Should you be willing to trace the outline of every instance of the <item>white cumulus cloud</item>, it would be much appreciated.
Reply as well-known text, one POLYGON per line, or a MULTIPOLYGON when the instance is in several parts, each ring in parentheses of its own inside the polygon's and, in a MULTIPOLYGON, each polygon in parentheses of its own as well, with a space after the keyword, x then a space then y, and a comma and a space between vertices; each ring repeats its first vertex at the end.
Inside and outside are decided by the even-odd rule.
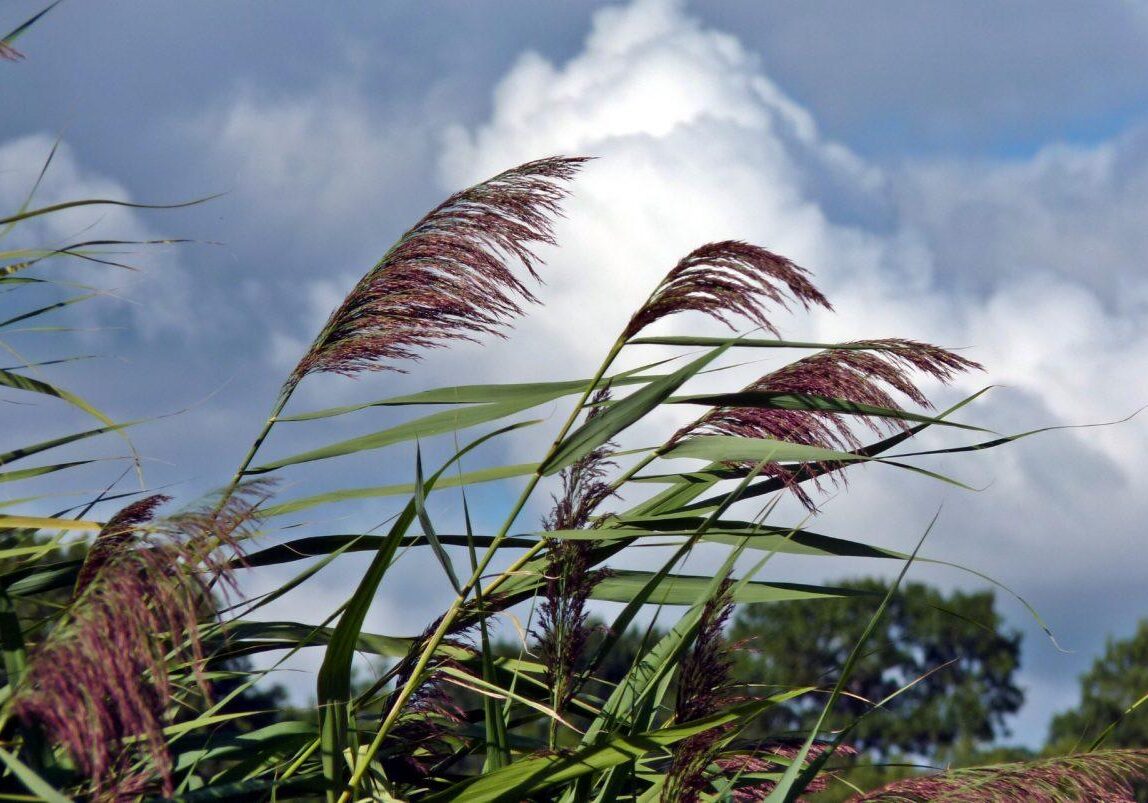
MULTIPOLYGON (((999 163, 934 162, 891 169, 866 162, 820 134, 814 117, 769 80, 756 56, 734 36, 705 28, 674 1, 641 0, 597 12, 583 50, 563 65, 526 52, 494 90, 491 118, 477 127, 451 129, 441 163, 444 182, 454 188, 518 163, 554 153, 602 156, 579 180, 546 275, 545 310, 520 326, 521 342, 531 342, 536 356, 525 370, 557 364, 591 370, 631 311, 677 258, 703 242, 736 237, 767 246, 811 268, 839 313, 778 318, 786 334, 831 339, 897 335, 962 347, 988 367, 987 381, 1007 384, 967 417, 1014 429, 1116 419, 1148 401, 1148 328, 1143 305, 1148 278, 1132 259, 1142 251, 1148 184, 1139 165, 1140 139, 1131 135, 1086 151, 1053 146, 1028 159, 999 163)), ((1086 627, 1063 593, 1067 581, 1097 589, 1130 570, 1124 553, 1144 512, 1147 427, 1138 419, 1115 428, 1065 431, 973 463, 973 484, 993 483, 983 495, 952 496, 932 551, 988 571, 1029 594, 1084 650, 1097 647, 1103 631, 1086 627), (1084 550, 1081 528, 1091 530, 1084 550)), ((834 501, 827 522, 852 535, 903 546, 917 535, 944 494, 887 474, 834 501), (919 529, 891 533, 888 521, 919 529)), ((1107 602, 1101 593, 1089 596, 1091 620, 1128 628, 1126 608, 1148 609, 1148 594, 1107 602)), ((1040 717, 1067 701, 1051 700, 1044 680, 1026 738, 1039 740, 1040 717)), ((1031 668, 1057 676, 1060 690, 1070 690, 1081 661, 1031 668)), ((471 363, 475 373, 495 365, 494 356, 471 363)), ((983 376, 963 381, 961 389, 973 391, 983 376)), ((961 472, 963 461, 947 461, 946 467, 961 472)))

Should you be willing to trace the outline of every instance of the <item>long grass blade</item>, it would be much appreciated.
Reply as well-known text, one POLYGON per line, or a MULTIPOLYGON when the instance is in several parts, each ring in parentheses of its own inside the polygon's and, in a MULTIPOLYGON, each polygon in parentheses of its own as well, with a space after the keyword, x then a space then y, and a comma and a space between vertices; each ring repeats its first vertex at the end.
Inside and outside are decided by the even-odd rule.
POLYGON ((36 799, 47 803, 70 803, 71 799, 60 792, 29 767, 16 756, 7 750, 0 748, 0 759, 25 788, 37 796, 36 799))
POLYGON ((871 456, 765 438, 754 438, 732 435, 701 435, 686 439, 663 454, 664 458, 682 458, 686 457, 704 459, 716 462, 793 462, 797 463, 834 462, 852 462, 870 460, 871 456))
POLYGON ((75 394, 39 380, 9 371, 0 370, 0 386, 5 386, 13 389, 47 395, 61 399, 78 408, 108 426, 114 426, 114 422, 106 415, 75 394))
POLYGON ((438 412, 377 432, 343 441, 247 469, 244 473, 248 475, 264 474, 293 465, 343 456, 377 449, 414 440, 457 431, 510 416, 543 403, 535 397, 525 400, 485 404, 438 412))
MULTIPOLYGON (((588 388, 590 379, 554 382, 466 385, 438 388, 361 404, 327 408, 310 412, 278 417, 279 421, 306 421, 342 415, 376 407, 419 405, 445 405, 514 402, 538 398, 543 402, 583 392, 588 388)), ((601 381, 614 386, 642 384, 659 379, 660 375, 638 375, 669 360, 661 360, 613 376, 601 381)))
POLYGON ((0 54, 7 50, 12 50, 10 45, 26 32, 30 28, 63 0, 54 0, 54 1, 27 20, 8 33, 0 39, 0 54))
POLYGON ((18 481, 48 474, 92 463, 95 460, 80 460, 19 470, 0 472, 0 483, 18 481))
MULTIPOLYGON (((328 793, 332 799, 343 786, 347 768, 342 755, 347 746, 347 735, 350 727, 351 667, 355 647, 368 610, 406 532, 416 518, 416 503, 412 498, 393 525, 352 596, 348 601, 325 654, 318 676, 317 693, 320 713, 323 773, 328 783, 328 793)), ((426 481, 424 488, 430 490, 450 467, 467 453, 493 438, 526 425, 512 424, 481 437, 455 453, 439 470, 426 481)))
MULTIPOLYGON (((359 499, 365 499, 414 494, 415 488, 414 483, 402 483, 392 485, 338 490, 288 501, 280 504, 267 507, 263 512, 265 519, 309 509, 321 505, 359 499)), ((537 464, 532 463, 504 466, 496 466, 455 475, 443 477, 432 490, 441 490, 466 485, 471 485, 530 475, 537 469, 537 464)))
POLYGON ((0 590, 0 649, 3 655, 3 662, 8 688, 14 688, 22 676, 27 662, 27 653, 21 623, 12 599, 5 590, 0 590))
POLYGON ((98 532, 103 526, 103 522, 95 521, 29 516, 0 515, 0 531, 18 529, 59 531, 64 530, 71 531, 98 532))
POLYGON ((554 474, 608 441, 639 420, 671 396, 677 389, 728 350, 732 341, 727 341, 677 371, 648 384, 640 390, 613 404, 604 412, 591 418, 568 435, 539 469, 544 476, 554 474))
POLYGON ((461 594, 461 584, 456 573, 449 555, 438 538, 426 507, 426 491, 421 454, 421 447, 416 446, 415 492, 413 498, 417 517, 434 554, 443 568, 456 594, 461 594))
MULTIPOLYGON (((739 603, 759 603, 801 599, 831 598, 868 595, 868 593, 849 588, 795 583, 770 583, 754 580, 735 593, 734 600, 739 603)), ((666 575, 649 595, 648 600, 649 604, 668 605, 693 605, 704 596, 712 577, 680 575, 666 575)), ((631 570, 619 570, 599 584, 591 594, 594 599, 616 602, 629 602, 656 573, 631 570)))
POLYGON ((137 209, 172 209, 189 207, 207 202, 216 198, 221 197, 219 193, 190 201, 172 204, 148 204, 128 202, 111 199, 89 199, 65 202, 26 211, 0 219, 0 227, 6 225, 68 209, 90 206, 114 206, 137 209))
POLYGON ((427 803, 446 803, 450 801, 473 803, 522 799, 585 774, 599 772, 622 763, 633 761, 652 753, 661 754, 667 747, 700 732, 753 716, 808 690, 800 689, 732 707, 726 711, 700 720, 629 736, 614 736, 597 745, 585 747, 569 755, 555 754, 536 755, 521 759, 501 770, 457 783, 449 789, 426 797, 427 803))
POLYGON ((0 322, 0 328, 6 327, 16 323, 34 318, 69 306, 73 304, 79 303, 101 295, 97 292, 95 293, 89 293, 69 298, 11 317, 0 322))
MULTIPOLYGON (((286 563, 323 556, 330 556, 335 549, 339 554, 377 551, 387 536, 349 534, 330 535, 305 537, 269 547, 250 554, 238 565, 246 565, 252 568, 286 563)), ((472 539, 475 547, 490 547, 494 542, 494 537, 488 535, 440 534, 436 536, 442 545, 465 547, 470 545, 472 539)), ((529 548, 537 543, 537 539, 530 537, 511 537, 501 541, 500 547, 516 549, 529 548)), ((431 542, 424 536, 403 536, 400 548, 427 546, 431 542)))

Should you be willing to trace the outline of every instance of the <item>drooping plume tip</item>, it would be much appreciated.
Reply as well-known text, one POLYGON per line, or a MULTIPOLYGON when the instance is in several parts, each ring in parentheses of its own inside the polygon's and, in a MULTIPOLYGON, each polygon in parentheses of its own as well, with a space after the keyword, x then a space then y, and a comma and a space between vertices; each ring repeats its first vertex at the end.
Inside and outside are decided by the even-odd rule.
MULTIPOLYGON (((890 391, 895 391, 924 408, 932 405, 914 381, 911 372, 917 371, 942 382, 950 382, 958 372, 982 368, 979 364, 938 346, 905 339, 882 339, 852 343, 812 354, 765 375, 746 387, 743 391, 822 398, 897 411, 902 409, 890 391)), ((863 444, 849 423, 855 418, 832 410, 787 409, 765 406, 761 407, 718 407, 675 433, 671 444, 693 435, 730 435, 753 438, 765 438, 842 451, 856 450, 863 444)), ((763 473, 781 478, 807 508, 814 509, 812 499, 783 467, 773 464, 763 467, 763 473)), ((907 429, 906 421, 893 417, 860 416, 864 424, 876 434, 907 429)))
POLYGON ((175 700, 188 683, 207 693, 200 622, 214 615, 213 585, 234 588, 233 559, 220 553, 220 544, 236 550, 257 519, 257 509, 268 493, 268 483, 244 484, 220 510, 213 505, 154 522, 150 518, 166 497, 153 495, 118 512, 103 528, 80 571, 72 601, 59 622, 30 652, 29 668, 11 695, 10 710, 14 715, 41 728, 48 738, 67 751, 78 770, 88 778, 92 799, 133 799, 144 792, 172 795, 174 765, 162 732, 175 700), (181 664, 190 668, 189 676, 175 678, 170 669, 181 664))
POLYGON ((521 303, 536 301, 529 289, 511 268, 516 262, 536 281, 540 281, 536 268, 540 261, 532 249, 537 244, 554 244, 552 220, 560 214, 560 203, 568 193, 565 183, 572 179, 587 158, 553 157, 523 164, 451 196, 405 233, 372 270, 360 280, 329 320, 288 380, 288 389, 309 373, 326 372, 353 375, 363 370, 403 370, 395 362, 418 358, 422 349, 441 346, 452 340, 475 340, 478 335, 501 335, 500 329, 522 312, 521 303))
POLYGON ((777 336, 778 332, 766 315, 765 302, 771 302, 787 309, 790 301, 796 301, 806 308, 816 305, 832 310, 828 301, 808 279, 808 272, 788 259, 758 246, 732 240, 707 244, 695 250, 677 263, 664 278, 649 301, 635 313, 625 331, 627 340, 660 318, 680 312, 695 311, 709 316, 732 328, 731 317, 743 317, 777 336))

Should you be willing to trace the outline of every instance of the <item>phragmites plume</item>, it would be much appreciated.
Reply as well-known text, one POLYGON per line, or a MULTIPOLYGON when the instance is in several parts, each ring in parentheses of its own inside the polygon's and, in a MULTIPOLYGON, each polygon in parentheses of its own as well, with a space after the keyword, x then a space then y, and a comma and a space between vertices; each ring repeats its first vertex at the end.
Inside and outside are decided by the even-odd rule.
POLYGON ((552 218, 560 214, 560 202, 568 193, 563 183, 573 178, 586 159, 554 157, 526 163, 449 197, 402 236, 373 269, 364 276, 335 311, 287 382, 288 390, 308 374, 327 371, 351 376, 363 370, 400 370, 393 361, 418 358, 419 349, 441 346, 452 340, 475 340, 478 334, 501 335, 499 328, 523 311, 519 303, 536 301, 528 287, 515 275, 509 263, 517 261, 535 281, 541 281, 534 267, 540 262, 532 250, 534 243, 553 244, 552 218))
POLYGON ((224 504, 151 522, 155 509, 169 498, 157 495, 137 502, 114 515, 97 536, 79 573, 71 604, 46 638, 32 649, 27 673, 13 693, 12 712, 27 723, 38 725, 50 740, 65 748, 90 785, 89 794, 96 799, 119 799, 157 788, 167 795, 172 794, 172 763, 162 732, 168 712, 183 690, 208 693, 199 623, 217 610, 211 588, 221 581, 223 590, 234 589, 232 566, 256 520, 258 506, 267 498, 267 483, 247 483, 224 504))
MULTIPOLYGON (((742 746, 734 750, 723 749, 730 738, 733 724, 706 729, 676 744, 661 796, 664 803, 692 803, 709 798, 711 784, 719 778, 733 783, 729 799, 740 802, 765 800, 776 784, 773 780, 741 776, 778 773, 799 754, 799 745, 776 740, 742 746), (717 777, 713 772, 713 766, 721 772, 717 777)), ((674 719, 678 724, 701 719, 727 709, 745 698, 733 678, 734 655, 743 644, 728 642, 724 635, 725 625, 733 610, 731 583, 727 578, 719 591, 703 608, 696 638, 680 669, 674 719)), ((804 791, 817 792, 825 788, 832 773, 819 773, 804 791)), ((824 742, 814 742, 806 756, 806 762, 817 758, 829 748, 824 742)), ((836 749, 844 755, 854 755, 856 751, 846 745, 836 749)))
MULTIPOLYGON (((432 774, 436 765, 457 755, 460 749, 459 730, 466 724, 465 715, 449 692, 448 682, 461 683, 443 672, 448 667, 465 672, 463 663, 449 653, 474 655, 475 651, 469 640, 469 632, 477 623, 477 619, 469 622, 455 621, 432 659, 422 671, 422 683, 405 703, 395 726, 390 733, 383 763, 389 777, 407 781, 420 779, 432 774)), ((394 688, 402 688, 410 679, 422 649, 443 620, 439 617, 428 625, 407 655, 385 674, 383 680, 393 679, 394 688)))
MULTIPOLYGON (((540 662, 545 666, 545 681, 550 689, 553 707, 561 714, 573 694, 575 668, 584 651, 590 632, 586 605, 595 586, 608 575, 608 570, 590 570, 590 541, 548 538, 545 592, 539 610, 539 623, 534 632, 540 662)), ((542 524, 547 531, 584 529, 593 526, 594 511, 616 491, 604 478, 616 464, 610 459, 618 447, 612 441, 599 446, 561 472, 562 495, 554 497, 554 507, 542 524)), ((601 388, 591 398, 590 420, 604 412, 610 400, 609 388, 601 388)))
MULTIPOLYGON (((719 778, 733 783, 730 799, 737 801, 764 801, 774 789, 775 781, 742 776, 747 774, 778 773, 799 755, 799 745, 776 740, 742 746, 735 750, 724 749, 731 738, 732 723, 702 731, 676 744, 661 796, 662 803, 692 803, 709 798, 711 784, 719 778), (712 772, 715 765, 720 771, 720 777, 712 772)), ((716 714, 745 699, 733 676, 734 656, 744 643, 730 643, 724 636, 725 625, 733 610, 732 583, 727 577, 718 591, 704 606, 693 645, 680 667, 674 721, 684 723, 716 714)), ((832 773, 819 773, 804 791, 817 792, 825 788, 832 773)), ((804 758, 811 762, 830 748, 824 742, 814 742, 804 758)), ((856 751, 847 746, 838 746, 837 751, 845 755, 855 755, 856 751)))
POLYGON ((1132 784, 1148 777, 1148 749, 1126 749, 1091 752, 981 768, 961 769, 897 781, 870 793, 852 798, 851 801, 878 801, 882 803, 920 803, 941 799, 955 803, 1061 803, 1104 800, 1108 803, 1134 803, 1137 799, 1132 784))
POLYGON ((424 778, 432 774, 435 766, 457 754, 460 748, 458 733, 466 724, 465 713, 460 709, 447 688, 441 671, 436 670, 415 692, 407 702, 392 734, 392 742, 395 746, 393 762, 387 762, 389 775, 396 778, 405 775, 413 780, 424 778))
POLYGON ((171 500, 169 496, 157 494, 138 501, 124 508, 107 521, 89 549, 78 573, 73 592, 73 599, 79 596, 97 575, 102 567, 131 545, 136 536, 136 532, 153 517, 155 509, 171 500))
POLYGON ((787 259, 763 248, 739 241, 724 241, 705 245, 691 252, 669 271, 647 303, 634 314, 623 335, 627 340, 657 320, 675 313, 687 311, 701 312, 733 328, 730 317, 743 316, 775 336, 780 335, 765 314, 763 302, 769 301, 788 309, 789 300, 797 300, 806 309, 815 304, 831 310, 831 304, 807 278, 808 272, 787 259))
POLYGON ((539 661, 544 665, 544 679, 550 691, 554 709, 561 714, 573 695, 575 669, 584 652, 590 633, 587 604, 594 587, 609 574, 607 570, 591 570, 589 557, 590 542, 548 538, 548 559, 545 572, 545 588, 539 611, 538 625, 533 631, 539 661))
MULTIPOLYGON (((926 409, 933 406, 910 377, 913 369, 943 382, 950 382, 958 372, 982 368, 979 364, 937 346, 904 339, 883 339, 843 344, 842 348, 830 349, 812 354, 767 374, 744 388, 743 393, 760 394, 761 406, 718 407, 675 433, 670 444, 692 435, 732 435, 755 438, 766 438, 842 451, 857 449, 863 444, 849 425, 849 418, 859 418, 877 434, 908 428, 902 418, 843 414, 840 403, 886 408, 895 411, 902 410, 890 391, 895 391, 926 409), (786 409, 795 401, 802 403, 813 400, 828 401, 824 409, 786 409)), ((812 500, 795 481, 791 471, 773 463, 763 468, 763 473, 781 478, 808 508, 813 509, 812 500)))
MULTIPOLYGON (((616 494, 613 485, 604 479, 610 470, 618 465, 611 458, 618 448, 616 442, 608 441, 577 460, 569 468, 561 470, 562 495, 553 497, 554 507, 542 523, 547 531, 583 529, 590 525, 592 516, 596 510, 606 499, 616 494)), ((596 390, 589 402, 590 411, 587 420, 592 421, 607 409, 611 401, 611 390, 607 387, 596 390)))
MULTIPOLYGON (((680 668, 674 718, 676 722, 683 723, 709 716, 739 701, 732 678, 733 650, 724 637, 724 626, 732 612, 731 582, 727 577, 716 594, 707 601, 703 609, 694 642, 680 668)), ((708 728, 676 744, 661 796, 663 802, 697 803, 710 783, 707 769, 717 756, 731 725, 708 728)))
MULTIPOLYGON (((722 770, 723 776, 733 781, 735 785, 730 794, 730 799, 736 803, 756 803, 766 800, 775 787, 777 782, 769 779, 761 780, 748 776, 766 774, 779 775, 800 753, 801 743, 792 741, 768 741, 751 752, 724 753, 713 761, 722 770)), ((804 793, 815 794, 826 790, 834 775, 833 771, 821 771, 803 789, 804 793)), ((826 742, 814 741, 805 756, 806 763, 817 759, 830 748, 826 742)), ((846 756, 855 756, 857 751, 848 745, 838 745, 834 753, 846 756)))

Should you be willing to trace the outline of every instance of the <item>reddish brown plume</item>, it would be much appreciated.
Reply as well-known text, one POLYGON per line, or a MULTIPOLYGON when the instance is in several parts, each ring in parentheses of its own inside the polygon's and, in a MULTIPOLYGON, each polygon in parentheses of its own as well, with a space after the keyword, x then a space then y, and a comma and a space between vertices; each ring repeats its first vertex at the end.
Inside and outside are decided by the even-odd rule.
POLYGON ((191 684, 206 693, 199 625, 202 618, 212 616, 216 606, 210 590, 216 580, 231 586, 233 558, 256 518, 256 508, 266 497, 267 483, 248 483, 219 508, 213 506, 152 523, 151 515, 168 498, 156 495, 129 506, 112 518, 97 537, 79 574, 73 601, 49 635, 32 650, 28 668, 11 701, 11 711, 25 722, 38 724, 51 741, 64 747, 88 781, 94 799, 126 799, 150 790, 172 794, 172 764, 162 732, 169 709, 188 680, 172 678, 170 666, 189 664, 191 684), (227 556, 218 548, 229 547, 227 556))
MULTIPOLYGON (((544 572, 545 590, 539 608, 538 626, 530 632, 535 636, 540 661, 545 667, 544 679, 551 691, 555 709, 561 714, 575 692, 575 670, 593 629, 587 624, 589 612, 587 604, 595 586, 610 574, 606 569, 593 570, 590 557, 592 542, 551 538, 547 542, 548 561, 544 572)), ((594 516, 599 506, 616 493, 614 487, 605 477, 618 466, 611 458, 618 449, 616 442, 607 441, 561 471, 562 495, 553 497, 555 506, 543 520, 543 528, 548 531, 592 528, 602 519, 594 516)), ((610 388, 596 390, 590 402, 589 421, 601 415, 611 400, 610 388)))
POLYGON ((683 258, 664 278, 651 298, 632 318, 625 331, 625 338, 629 339, 656 320, 675 313, 692 310, 708 315, 733 328, 730 317, 743 316, 774 335, 780 335, 764 313, 764 302, 769 301, 788 309, 788 300, 797 300, 807 309, 813 304, 832 309, 828 301, 807 278, 808 272, 787 259, 762 248, 739 241, 723 241, 702 246, 683 258))
MULTIPOLYGON (((884 339, 845 344, 845 348, 831 349, 815 353, 768 374, 746 387, 745 391, 824 398, 896 410, 901 409, 890 391, 896 391, 920 406, 931 407, 928 400, 912 380, 911 371, 919 371, 943 382, 949 382, 958 372, 981 368, 979 364, 937 346, 903 339, 884 339)), ((732 435, 755 438, 766 438, 843 451, 859 448, 862 442, 849 425, 852 417, 829 410, 798 410, 767 407, 718 407, 677 432, 671 444, 691 435, 732 435)), ((866 425, 877 434, 907 427, 901 419, 860 416, 866 425)), ((774 464, 765 467, 764 472, 784 480, 793 478, 783 467, 774 464)), ((812 510, 812 499, 795 483, 787 483, 805 505, 812 510)))
MULTIPOLYGON (((734 750, 726 750, 734 725, 727 724, 706 729, 675 744, 660 799, 666 803, 695 803, 712 797, 711 784, 715 779, 731 780, 738 784, 729 792, 729 799, 738 803, 765 800, 775 787, 774 781, 742 778, 747 773, 779 773, 799 754, 799 745, 774 740, 753 744, 744 744, 734 750), (721 771, 715 775, 712 771, 715 766, 721 771)), ((679 672, 674 722, 683 723, 710 716, 746 699, 745 692, 734 679, 733 668, 737 651, 745 645, 741 642, 731 643, 725 638, 725 624, 733 611, 732 582, 726 578, 717 594, 705 603, 692 648, 682 660, 679 672)), ((822 772, 806 788, 807 793, 825 789, 830 775, 822 772)), ((807 761, 815 759, 829 747, 823 742, 814 742, 806 757, 807 761)), ((836 749, 843 755, 856 754, 852 747, 842 746, 836 749)))
POLYGON ((102 567, 130 545, 135 540, 137 531, 152 518, 156 508, 168 502, 172 498, 158 494, 147 497, 128 506, 117 513, 104 525, 88 552, 77 576, 74 588, 73 598, 78 597, 97 575, 102 567))
MULTIPOLYGON (((676 722, 683 723, 709 716, 741 700, 732 677, 735 645, 730 645, 724 637, 724 626, 734 607, 730 590, 732 583, 727 576, 715 595, 706 601, 691 650, 681 662, 674 716, 676 722)), ((664 802, 698 803, 709 784, 707 769, 717 756, 724 738, 733 726, 725 725, 704 730, 676 744, 660 798, 664 802)))
POLYGON ((409 230, 357 285, 333 314, 288 381, 288 389, 309 373, 329 371, 349 376, 363 370, 402 370, 393 364, 396 360, 417 359, 419 349, 440 346, 451 340, 475 340, 478 334, 500 335, 500 327, 522 312, 520 302, 536 300, 525 284, 516 277, 507 262, 518 261, 534 280, 540 280, 534 268, 540 262, 530 247, 536 243, 553 244, 552 219, 560 213, 559 203, 568 193, 562 183, 572 179, 586 159, 555 157, 526 163, 448 198, 409 230))
MULTIPOLYGON (((749 774, 775 774, 780 776, 788 765, 800 754, 801 742, 769 741, 762 744, 752 753, 728 753, 718 757, 714 762, 728 778, 741 779, 742 783, 731 791, 730 799, 735 803, 756 803, 766 800, 777 784, 772 780, 747 780, 742 777, 749 774)), ((826 790, 835 773, 831 771, 822 771, 811 780, 802 791, 806 794, 815 794, 826 790)), ((806 754, 805 761, 809 762, 818 758, 830 748, 829 743, 814 741, 806 754)), ((854 756, 858 751, 847 745, 838 745, 833 751, 840 756, 854 756)))
POLYGON ((1131 783, 1145 778, 1148 765, 1148 749, 1101 751, 1049 758, 1029 762, 951 771, 897 781, 868 794, 851 798, 851 802, 876 801, 883 803, 921 803, 941 799, 955 803, 1058 803, 1062 801, 1104 801, 1108 803, 1134 803, 1137 799, 1131 783))

